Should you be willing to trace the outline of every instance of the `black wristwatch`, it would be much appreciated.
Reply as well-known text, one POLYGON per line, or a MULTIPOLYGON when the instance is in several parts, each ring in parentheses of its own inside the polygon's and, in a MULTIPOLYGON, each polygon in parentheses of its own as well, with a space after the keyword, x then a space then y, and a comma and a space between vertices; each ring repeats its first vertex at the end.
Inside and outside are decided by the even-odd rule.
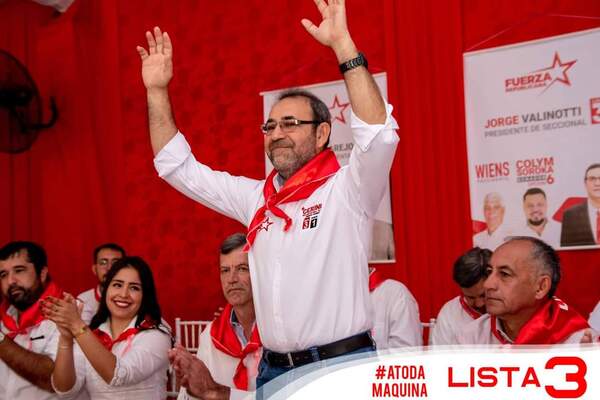
POLYGON ((357 57, 340 64, 339 67, 341 73, 343 74, 348 71, 355 68, 361 66, 365 66, 363 67, 368 68, 368 63, 366 58, 363 53, 359 52, 357 57))

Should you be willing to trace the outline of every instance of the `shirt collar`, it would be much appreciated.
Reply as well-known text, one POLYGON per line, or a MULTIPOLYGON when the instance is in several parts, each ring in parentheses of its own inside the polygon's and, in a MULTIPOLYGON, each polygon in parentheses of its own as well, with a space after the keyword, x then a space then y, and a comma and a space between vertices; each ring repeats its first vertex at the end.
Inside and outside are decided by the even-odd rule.
POLYGON ((285 181, 283 177, 278 173, 275 177, 274 184, 277 191, 279 191, 281 188, 285 183, 285 181))
POLYGON ((231 309, 230 322, 236 335, 243 348, 247 345, 248 341, 245 335, 243 327, 239 322, 233 308, 231 309))
MULTIPOLYGON (((112 333, 110 327, 110 318, 108 318, 108 319, 98 326, 98 329, 103 332, 109 335, 112 339, 117 339, 112 336, 112 333)), ((130 328, 131 328, 135 327, 135 323, 137 319, 137 315, 133 318, 132 318, 130 322, 124 331, 130 328)))
POLYGON ((503 327, 503 322, 498 317, 496 327, 497 333, 501 335, 507 342, 508 343, 512 344, 514 341, 504 332, 503 327))

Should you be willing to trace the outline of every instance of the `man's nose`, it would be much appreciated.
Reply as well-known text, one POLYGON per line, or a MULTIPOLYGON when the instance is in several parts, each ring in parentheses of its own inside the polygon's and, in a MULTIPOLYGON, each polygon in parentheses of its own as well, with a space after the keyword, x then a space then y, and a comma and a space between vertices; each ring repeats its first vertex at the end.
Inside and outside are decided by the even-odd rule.
POLYGON ((285 134, 282 129, 280 124, 278 123, 275 127, 275 128, 270 134, 271 141, 272 140, 276 140, 285 137, 285 134))
POLYGON ((483 286, 487 293, 487 290, 494 289, 496 284, 496 279, 494 274, 492 272, 491 274, 487 276, 483 284, 483 286))
POLYGON ((7 278, 7 282, 9 286, 14 286, 17 282, 16 276, 14 273, 10 272, 9 271, 7 278))
POLYGON ((228 277, 228 281, 233 283, 238 281, 238 279, 239 275, 237 271, 231 271, 228 277))

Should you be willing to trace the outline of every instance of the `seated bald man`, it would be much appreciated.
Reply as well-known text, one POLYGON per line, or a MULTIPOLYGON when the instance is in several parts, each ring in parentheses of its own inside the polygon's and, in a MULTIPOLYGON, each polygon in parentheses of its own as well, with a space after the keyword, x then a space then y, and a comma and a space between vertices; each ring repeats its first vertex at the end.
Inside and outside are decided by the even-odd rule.
POLYGON ((458 336, 458 343, 463 344, 527 344, 532 345, 588 342, 598 339, 598 334, 590 328, 586 320, 574 310, 554 296, 561 277, 559 258, 553 248, 537 238, 529 237, 513 237, 496 249, 486 270, 486 279, 484 283, 487 314, 468 324, 458 336))

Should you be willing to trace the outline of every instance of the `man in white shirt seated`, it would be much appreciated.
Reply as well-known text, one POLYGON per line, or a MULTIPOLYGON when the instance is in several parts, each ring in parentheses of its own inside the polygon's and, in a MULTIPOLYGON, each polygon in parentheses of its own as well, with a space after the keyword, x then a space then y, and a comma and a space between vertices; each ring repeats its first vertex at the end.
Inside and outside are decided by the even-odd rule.
POLYGON ((591 330, 586 320, 566 304, 554 296, 561 276, 559 259, 553 248, 541 240, 533 237, 513 237, 498 248, 492 255, 484 283, 487 314, 469 324, 458 336, 458 344, 522 344, 533 345, 588 342, 597 340, 598 334, 591 330))
POLYGON ((170 357, 176 372, 177 379, 182 386, 178 399, 185 400, 193 398, 230 399, 243 398, 256 388, 257 367, 262 355, 262 347, 255 321, 255 316, 248 262, 248 255, 243 250, 247 237, 240 232, 230 236, 222 243, 220 251, 220 275, 223 292, 228 304, 220 315, 205 328, 200 337, 197 359, 181 346, 171 350, 170 357))
POLYGON ((445 303, 438 315, 432 332, 430 345, 448 345, 457 343, 457 334, 463 330, 465 326, 485 313, 485 299, 484 282, 486 271, 492 252, 487 249, 476 247, 461 255, 455 262, 453 269, 453 279, 459 286, 462 294, 445 303))
POLYGON ((375 268, 371 268, 369 279, 369 289, 374 315, 374 326, 372 330, 372 335, 378 350, 411 346, 422 346, 422 329, 420 321, 418 304, 408 288, 399 281, 387 278, 375 268))
POLYGON ((81 316, 83 321, 89 324, 93 316, 96 314, 101 296, 101 287, 107 272, 114 263, 125 256, 125 250, 117 244, 113 243, 106 243, 99 246, 94 250, 92 270, 97 279, 97 283, 95 287, 88 290, 76 296, 83 304, 83 308, 81 316))
POLYGON ((55 324, 42 315, 40 301, 49 296, 62 297, 62 290, 49 277, 47 263, 47 257, 43 248, 36 243, 24 242, 10 242, 0 249, 0 281, 3 300, 0 307, 0 399, 25 399, 46 400, 59 398, 53 393, 50 381, 56 355, 59 333, 55 324))

